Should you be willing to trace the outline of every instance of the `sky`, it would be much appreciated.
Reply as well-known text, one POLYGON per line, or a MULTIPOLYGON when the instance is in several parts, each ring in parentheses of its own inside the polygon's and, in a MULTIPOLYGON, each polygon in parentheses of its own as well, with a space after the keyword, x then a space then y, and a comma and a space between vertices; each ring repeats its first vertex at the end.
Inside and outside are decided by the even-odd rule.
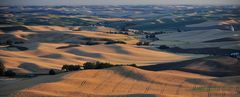
POLYGON ((0 5, 240 5, 240 0, 0 0, 0 5))

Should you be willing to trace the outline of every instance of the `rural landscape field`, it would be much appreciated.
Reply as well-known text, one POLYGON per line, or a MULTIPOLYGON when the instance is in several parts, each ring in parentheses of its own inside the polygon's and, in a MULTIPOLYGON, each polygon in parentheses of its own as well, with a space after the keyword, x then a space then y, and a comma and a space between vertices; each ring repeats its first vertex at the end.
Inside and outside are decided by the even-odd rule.
POLYGON ((46 6, 42 5, 35 6, 1 5, 0 6, 0 97, 240 97, 240 5, 76 5, 50 5, 46 6))

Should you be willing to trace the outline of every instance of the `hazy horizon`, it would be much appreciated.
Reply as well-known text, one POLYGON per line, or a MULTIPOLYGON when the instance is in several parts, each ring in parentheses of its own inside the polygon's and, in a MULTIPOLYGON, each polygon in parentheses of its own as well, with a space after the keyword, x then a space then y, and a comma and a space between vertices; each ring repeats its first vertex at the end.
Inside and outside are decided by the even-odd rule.
POLYGON ((1 1, 0 5, 4 6, 13 5, 240 5, 240 0, 203 0, 199 1, 193 0, 156 0, 119 0, 118 1, 114 0, 40 0, 42 1, 38 0, 0 0, 1 1))

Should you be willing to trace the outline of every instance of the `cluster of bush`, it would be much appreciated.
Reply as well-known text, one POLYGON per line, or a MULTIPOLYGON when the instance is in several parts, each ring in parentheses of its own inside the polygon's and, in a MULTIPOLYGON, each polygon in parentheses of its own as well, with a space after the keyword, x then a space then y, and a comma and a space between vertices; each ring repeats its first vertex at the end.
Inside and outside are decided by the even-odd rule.
POLYGON ((66 64, 64 66, 63 64, 62 70, 67 71, 72 71, 81 70, 81 66, 80 65, 76 65, 66 64))
POLYGON ((104 44, 128 44, 126 42, 122 41, 108 41, 104 44))
MULTIPOLYGON (((83 66, 70 64, 66 64, 62 66, 61 70, 69 72, 67 71, 75 71, 83 69, 81 67, 83 66)), ((50 69, 48 74, 50 75, 54 75, 57 74, 56 70, 52 69, 50 69)))
POLYGON ((97 45, 101 43, 94 41, 93 41, 88 41, 84 44, 87 45, 97 45))
POLYGON ((12 48, 10 47, 15 48, 16 48, 20 50, 20 51, 24 51, 29 49, 26 47, 19 46, 13 45, 11 45, 6 48, 12 48))
POLYGON ((12 77, 16 76, 16 73, 14 71, 10 70, 6 70, 6 69, 2 61, 0 61, 0 76, 5 76, 12 77))
POLYGON ((23 44, 25 42, 21 41, 17 41, 7 40, 6 41, 2 41, 1 40, 0 45, 10 45, 19 44, 23 44))
POLYGON ((112 67, 115 65, 109 63, 97 62, 93 63, 95 62, 87 62, 83 64, 84 69, 100 69, 112 67))
POLYGON ((166 45, 161 45, 157 48, 160 49, 170 49, 170 47, 166 45))
POLYGON ((136 45, 150 45, 150 43, 148 42, 139 41, 141 42, 137 42, 136 45))
POLYGON ((55 75, 56 73, 56 71, 52 69, 49 70, 49 75, 55 75))
MULTIPOLYGON (((69 72, 67 71, 74 71, 86 69, 100 69, 107 68, 115 66, 124 66, 122 65, 116 65, 108 63, 98 62, 87 62, 82 65, 84 66, 70 64, 66 64, 62 66, 61 70, 69 72)), ((56 71, 52 69, 49 70, 49 75, 55 75, 56 73, 56 71)), ((128 66, 132 66, 134 65, 130 65, 128 66)), ((135 64, 134 66, 136 66, 135 64)))
POLYGON ((126 65, 120 64, 114 64, 102 62, 97 62, 99 61, 95 62, 87 62, 83 64, 84 69, 101 69, 108 68, 116 66, 130 66, 137 67, 137 65, 135 64, 130 64, 126 65))
POLYGON ((148 34, 144 37, 147 38, 156 38, 156 35, 154 34, 148 34))
MULTIPOLYGON (((84 66, 76 65, 67 65, 69 64, 63 65, 62 70, 67 71, 74 71, 86 69, 101 69, 108 68, 116 66, 130 66, 137 67, 137 65, 135 64, 129 64, 125 65, 121 64, 113 64, 105 62, 101 62, 97 61, 98 62, 87 62, 82 65, 84 66)), ((55 70, 51 70, 50 69, 49 73, 50 75, 50 71, 52 71, 51 72, 55 70)))

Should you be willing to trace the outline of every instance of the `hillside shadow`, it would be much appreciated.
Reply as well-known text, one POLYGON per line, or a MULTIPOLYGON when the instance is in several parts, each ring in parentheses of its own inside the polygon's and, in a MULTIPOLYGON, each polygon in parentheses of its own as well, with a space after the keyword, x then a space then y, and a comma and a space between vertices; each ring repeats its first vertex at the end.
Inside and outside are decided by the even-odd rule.
POLYGON ((95 58, 103 58, 103 55, 102 54, 89 52, 84 51, 76 49, 72 49, 65 52, 69 53, 79 56, 83 56, 95 58))
POLYGON ((32 72, 45 71, 49 70, 47 69, 42 68, 37 65, 33 63, 29 63, 25 62, 26 63, 21 63, 18 67, 29 71, 32 72))
POLYGON ((59 59, 63 57, 61 54, 53 53, 55 54, 51 54, 39 56, 40 57, 46 58, 59 59))
POLYGON ((131 54, 131 53, 124 49, 122 49, 124 48, 118 45, 113 45, 111 46, 107 46, 112 49, 117 53, 122 54, 131 54))
POLYGON ((118 67, 109 68, 111 69, 107 69, 105 70, 109 70, 113 71, 118 74, 126 78, 129 78, 135 80, 144 82, 148 82, 156 84, 161 84, 163 83, 153 80, 151 80, 147 78, 142 74, 140 74, 142 73, 134 70, 133 70, 125 68, 125 66, 116 66, 118 67))
POLYGON ((35 42, 29 42, 22 44, 18 44, 10 45, 0 46, 0 50, 9 51, 19 51, 17 52, 26 51, 33 50, 37 50, 40 44, 41 43, 35 42))
MULTIPOLYGON (((214 57, 214 56, 212 57, 208 57, 195 59, 178 62, 164 63, 153 65, 143 66, 139 66, 138 68, 146 70, 155 71, 172 70, 176 70, 193 73, 205 75, 210 76, 218 77, 233 76, 240 75, 240 74, 237 63, 228 63, 228 64, 220 62, 221 59, 222 61, 222 58, 217 58, 214 60, 209 60, 216 57, 214 57), (201 68, 205 68, 204 70, 201 68), (195 68, 190 68, 193 67, 195 68)), ((234 60, 234 58, 230 59, 233 60, 234 60)), ((228 58, 227 56, 226 58, 228 58)))
POLYGON ((22 26, 7 26, 3 27, 0 27, 0 30, 6 33, 11 33, 12 31, 21 30, 25 31, 29 31, 30 30, 26 27, 22 26))
POLYGON ((62 73, 62 74, 47 76, 43 76, 31 78, 25 79, 14 79, 14 81, 11 81, 6 84, 0 84, 1 88, 0 89, 0 96, 2 97, 6 97, 13 96, 19 91, 35 86, 40 84, 49 83, 61 81, 63 76, 69 73, 62 73))

